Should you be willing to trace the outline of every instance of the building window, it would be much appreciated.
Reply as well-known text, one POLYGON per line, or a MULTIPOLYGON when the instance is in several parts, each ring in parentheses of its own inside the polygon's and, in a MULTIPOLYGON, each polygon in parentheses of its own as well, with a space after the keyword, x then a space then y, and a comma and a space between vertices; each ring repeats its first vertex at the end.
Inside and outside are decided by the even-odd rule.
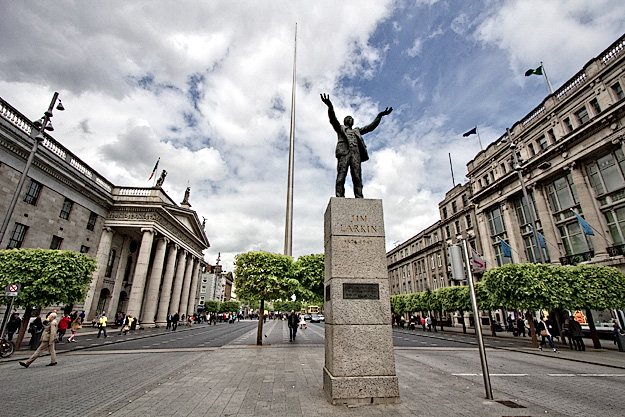
POLYGON ((528 144, 528 154, 530 158, 534 156, 535 156, 536 153, 534 147, 532 143, 528 144))
POLYGON ((572 132, 573 128, 573 126, 569 117, 568 117, 563 120, 563 121, 565 133, 567 133, 572 132))
POLYGON ((439 268, 442 267, 442 258, 440 254, 437 255, 438 266, 439 268))
POLYGON ((59 217, 63 219, 68 220, 73 205, 73 201, 72 201, 67 198, 65 198, 59 217))
POLYGON ((557 141, 554 130, 553 129, 549 129, 547 132, 548 135, 551 142, 551 143, 555 143, 557 141))
POLYGON ((501 163, 500 166, 502 174, 503 175, 505 175, 507 172, 506 165, 505 163, 501 163))
POLYGON ((109 255, 105 272, 105 277, 111 277, 114 263, 116 254, 116 250, 112 249, 109 254, 109 255))
POLYGON ((483 178, 485 186, 489 185, 490 183, 490 179, 489 181, 488 175, 485 175, 483 178))
POLYGON ((467 207, 469 203, 468 200, 467 196, 468 195, 464 194, 463 193, 462 198, 463 207, 467 207))
POLYGON ((444 284, 444 280, 443 276, 440 276, 440 286, 442 289, 445 285, 444 284))
MULTIPOLYGON (((547 189, 548 199, 551 206, 552 212, 557 212, 571 208, 578 204, 578 200, 575 187, 572 180, 570 173, 563 177, 559 178, 552 183, 548 184, 547 189)), ((570 217, 574 215, 571 213, 563 217, 570 217)), ((560 218, 555 220, 561 220, 560 218)))
MULTIPOLYGON (((522 196, 515 200, 514 203, 520 225, 523 226, 527 225, 531 223, 529 209, 525 198, 526 197, 522 196)), ((539 220, 537 213, 538 211, 536 207, 536 204, 533 191, 529 191, 528 195, 530 199, 532 208, 532 214, 535 220, 539 220)))
POLYGON ((24 240, 26 232, 27 232, 28 226, 21 224, 16 222, 13 230, 9 239, 7 249, 20 248, 24 240))
POLYGON ((451 236, 450 228, 448 224, 446 227, 445 225, 446 238, 450 238, 451 236))
POLYGON ((595 98, 594 97, 589 103, 594 112, 595 115, 597 115, 601 113, 601 108, 599 103, 597 99, 595 98))
POLYGON ((625 186, 625 181, 623 173, 625 170, 625 157, 619 147, 615 152, 604 156, 587 165, 587 169, 591 184, 597 195, 609 193, 625 186))
POLYGON ((471 217, 470 215, 466 215, 465 218, 467 226, 467 229, 471 229, 472 227, 472 222, 471 217))
POLYGON ((97 218, 97 214, 93 212, 91 212, 90 215, 87 225, 87 230, 89 230, 93 231, 94 229, 97 218))
POLYGON ((81 253, 85 253, 85 254, 89 252, 90 247, 84 246, 86 245, 81 245, 80 252, 81 253))
POLYGON ((625 93, 622 88, 619 82, 616 82, 615 84, 610 87, 617 98, 617 100, 621 100, 621 99, 625 98, 625 93))
POLYGON ((624 207, 608 211, 604 213, 613 241, 615 245, 619 245, 625 243, 625 207, 624 207))
POLYGON ((578 254, 594 250, 591 242, 582 231, 578 221, 574 222, 566 225, 562 225, 558 227, 565 250, 567 255, 571 255, 578 254))
POLYGON ((453 201, 452 202, 452 212, 455 213, 457 212, 457 204, 455 200, 453 201))
POLYGON ((63 238, 59 237, 60 236, 53 235, 52 240, 50 245, 50 249, 56 250, 61 249, 61 245, 63 241, 63 238))
POLYGON ((434 256, 432 256, 434 255, 430 256, 431 265, 431 269, 435 269, 435 265, 434 256))
POLYGON ((460 234, 461 233, 460 222, 459 220, 456 220, 454 224, 455 224, 455 230, 456 234, 460 234))
POLYGON ((504 232, 505 229, 500 208, 496 207, 488 212, 487 214, 491 235, 494 236, 504 232))
POLYGON ((447 208, 445 207, 442 208, 443 219, 447 219, 448 215, 447 212, 447 208))
POLYGON ((545 135, 540 136, 537 141, 538 146, 541 150, 541 151, 546 149, 547 148, 549 144, 547 139, 545 135))
POLYGON ((575 115, 580 125, 583 125, 589 121, 590 119, 588 112, 585 106, 584 106, 576 112, 575 111, 575 115))
POLYGON ((493 246, 493 247, 495 251, 495 257, 497 265, 497 266, 501 266, 505 264, 512 263, 512 259, 507 257, 504 257, 503 254, 502 249, 500 244, 498 244, 493 246))
POLYGON ((36 205, 39 196, 42 188, 42 184, 41 184, 36 181, 31 179, 31 181, 25 195, 24 201, 29 204, 36 205))

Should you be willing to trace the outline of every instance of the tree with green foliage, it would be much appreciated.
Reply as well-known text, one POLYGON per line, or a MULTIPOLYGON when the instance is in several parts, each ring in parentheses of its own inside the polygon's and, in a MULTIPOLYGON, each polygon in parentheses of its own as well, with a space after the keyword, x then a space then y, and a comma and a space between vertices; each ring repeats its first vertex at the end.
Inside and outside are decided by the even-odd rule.
POLYGON ((238 314, 240 307, 240 302, 232 300, 228 301, 226 301, 222 303, 221 310, 222 313, 234 313, 236 312, 238 314))
POLYGON ((288 300, 290 301, 275 301, 273 304, 273 308, 275 311, 282 312, 289 312, 292 310, 296 311, 300 311, 302 308, 302 302, 300 301, 292 301, 288 300))
POLYGON ((211 313, 219 313, 221 309, 221 303, 220 301, 212 300, 206 300, 204 303, 205 311, 211 313))
POLYGON ((21 327, 16 342, 16 349, 19 349, 28 325, 33 307, 45 307, 58 304, 68 305, 85 300, 88 287, 92 280, 92 274, 96 268, 96 260, 81 253, 70 251, 35 249, 12 249, 10 250, 0 250, 0 287, 4 288, 8 284, 21 284, 20 292, 15 302, 19 305, 26 307, 21 327))
POLYGON ((324 254, 312 254, 300 256, 295 263, 294 268, 294 275, 299 284, 293 291, 298 300, 310 303, 317 304, 323 303, 324 289, 324 254))
POLYGON ((298 287, 299 283, 294 276, 294 264, 292 258, 288 256, 259 251, 243 253, 235 256, 234 284, 239 298, 247 300, 260 300, 259 320, 257 336, 257 344, 262 346, 262 329, 264 310, 264 302, 289 298, 293 289, 298 287))

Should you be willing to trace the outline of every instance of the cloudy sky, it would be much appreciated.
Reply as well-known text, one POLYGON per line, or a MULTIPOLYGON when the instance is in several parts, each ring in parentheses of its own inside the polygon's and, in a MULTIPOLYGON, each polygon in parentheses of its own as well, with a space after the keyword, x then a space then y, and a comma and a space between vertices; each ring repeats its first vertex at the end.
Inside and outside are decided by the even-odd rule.
MULTIPOLYGON (((0 0, 0 95, 33 121, 42 115, 54 91, 59 91, 67 111, 54 115, 54 137, 115 185, 151 187, 147 180, 157 159, 168 174, 163 189, 176 201, 181 201, 187 184, 191 187, 191 205, 207 222, 206 232, 211 244, 205 259, 213 265, 219 252, 225 269, 232 270, 234 255, 254 249, 283 253, 295 23, 298 27, 293 250, 294 256, 323 252, 323 214, 334 189, 336 166, 334 151, 336 137, 319 94, 329 93, 339 118, 353 114, 357 126, 367 124, 388 105, 395 109, 366 139, 371 159, 363 165, 364 197, 383 199, 388 250, 438 220, 438 203, 452 186, 449 159, 451 153, 456 183, 465 181, 466 164, 480 150, 476 135, 464 139, 461 134, 478 124, 484 147, 537 106, 548 93, 543 77, 522 75, 543 61, 551 82, 556 89, 625 32, 625 3, 621 0, 465 0, 219 1, 124 1, 84 2, 57 0, 53 2, 0 0)), ((346 197, 354 197, 348 178, 346 197)))

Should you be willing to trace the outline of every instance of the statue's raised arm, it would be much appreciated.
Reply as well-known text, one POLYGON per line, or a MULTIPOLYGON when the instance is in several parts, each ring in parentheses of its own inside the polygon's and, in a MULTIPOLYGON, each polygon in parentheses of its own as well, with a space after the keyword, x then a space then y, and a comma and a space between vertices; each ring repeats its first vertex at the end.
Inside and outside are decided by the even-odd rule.
POLYGON ((328 107, 328 114, 330 122, 334 129, 337 133, 340 132, 340 126, 341 126, 336 116, 333 108, 333 104, 331 103, 330 98, 328 94, 324 93, 320 95, 321 97, 322 102, 328 107))

